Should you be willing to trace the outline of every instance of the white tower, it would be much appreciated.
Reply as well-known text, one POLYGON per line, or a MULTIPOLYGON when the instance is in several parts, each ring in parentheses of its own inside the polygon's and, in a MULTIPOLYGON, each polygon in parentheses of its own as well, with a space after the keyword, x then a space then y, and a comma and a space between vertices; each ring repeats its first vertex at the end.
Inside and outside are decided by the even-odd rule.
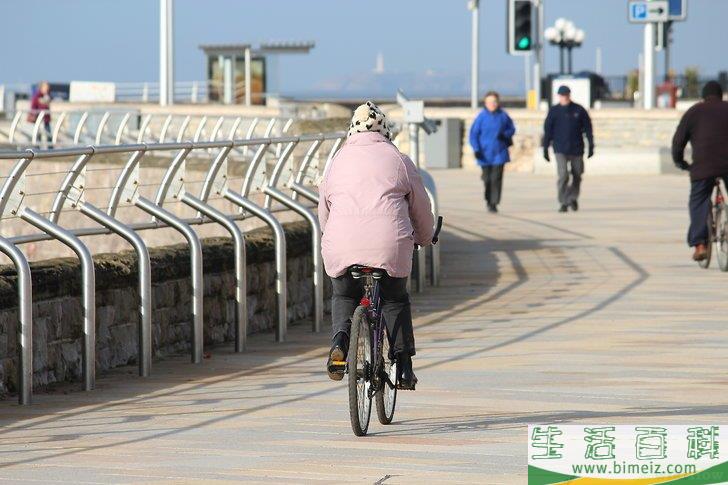
POLYGON ((374 73, 379 74, 383 74, 384 72, 384 62, 383 53, 380 51, 377 55, 376 62, 374 70, 374 73))

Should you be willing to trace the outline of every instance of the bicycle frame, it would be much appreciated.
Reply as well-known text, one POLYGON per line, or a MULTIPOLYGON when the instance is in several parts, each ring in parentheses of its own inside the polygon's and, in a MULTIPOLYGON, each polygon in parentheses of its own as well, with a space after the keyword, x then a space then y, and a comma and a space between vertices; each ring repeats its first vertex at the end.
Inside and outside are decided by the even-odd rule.
POLYGON ((385 384, 393 388, 396 387, 396 383, 391 382, 389 375, 383 372, 381 368, 385 358, 390 357, 380 355, 384 338, 388 338, 386 326, 381 310, 381 298, 379 281, 374 278, 371 274, 364 275, 364 295, 359 303, 366 307, 366 316, 370 334, 373 338, 370 339, 372 347, 371 351, 373 367, 369 376, 371 384, 369 390, 370 398, 385 384), (380 377, 384 377, 383 381, 380 377))

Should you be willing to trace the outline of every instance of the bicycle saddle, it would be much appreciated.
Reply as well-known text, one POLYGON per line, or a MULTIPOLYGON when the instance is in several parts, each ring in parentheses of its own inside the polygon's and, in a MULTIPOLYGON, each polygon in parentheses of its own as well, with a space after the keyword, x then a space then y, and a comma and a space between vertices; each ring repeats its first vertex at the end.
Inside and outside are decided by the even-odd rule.
POLYGON ((378 268, 373 268, 365 266, 358 265, 354 265, 348 268, 351 275, 354 279, 359 279, 364 277, 370 275, 375 279, 380 279, 386 274, 385 270, 378 268))

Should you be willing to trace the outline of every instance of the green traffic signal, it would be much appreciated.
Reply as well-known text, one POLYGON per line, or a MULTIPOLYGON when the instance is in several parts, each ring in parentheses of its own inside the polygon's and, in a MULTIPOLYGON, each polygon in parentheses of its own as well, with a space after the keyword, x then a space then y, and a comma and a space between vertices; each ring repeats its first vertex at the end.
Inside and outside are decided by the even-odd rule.
POLYGON ((517 45, 517 49, 520 50, 529 50, 529 49, 531 45, 531 39, 528 37, 523 37, 518 41, 517 45))

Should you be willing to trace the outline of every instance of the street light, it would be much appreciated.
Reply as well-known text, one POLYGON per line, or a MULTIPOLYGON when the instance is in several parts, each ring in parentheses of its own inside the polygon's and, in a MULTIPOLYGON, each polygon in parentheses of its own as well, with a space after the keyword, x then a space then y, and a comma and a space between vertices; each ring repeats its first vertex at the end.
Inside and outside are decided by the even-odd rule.
POLYGON ((476 109, 478 105, 479 65, 479 0, 468 0, 467 5, 468 9, 472 11, 471 28, 471 108, 476 109))
POLYGON ((564 53, 568 51, 568 74, 573 73, 573 61, 572 48, 579 47, 583 44, 586 34, 582 29, 578 29, 573 22, 564 18, 558 18, 553 27, 547 28, 544 32, 544 37, 552 45, 560 47, 560 74, 565 74, 565 66, 564 53))

